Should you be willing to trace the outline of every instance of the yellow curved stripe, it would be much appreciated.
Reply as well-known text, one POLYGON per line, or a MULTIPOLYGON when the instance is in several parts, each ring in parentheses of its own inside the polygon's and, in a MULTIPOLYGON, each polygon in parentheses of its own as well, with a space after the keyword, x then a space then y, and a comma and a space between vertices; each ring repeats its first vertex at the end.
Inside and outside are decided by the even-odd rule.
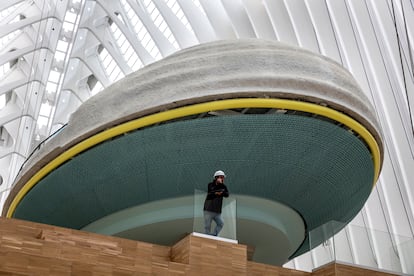
POLYGON ((42 178, 69 159, 82 152, 102 142, 124 133, 151 125, 169 120, 202 113, 212 111, 241 108, 267 108, 284 109, 302 111, 319 115, 332 119, 345 125, 360 135, 368 145, 372 153, 374 166, 374 186, 377 180, 380 170, 380 150, 376 141, 369 131, 359 123, 350 117, 333 109, 315 104, 291 100, 279 99, 242 98, 244 99, 234 99, 215 101, 197 104, 178 108, 150 115, 121 124, 94 135, 75 145, 61 154, 38 171, 19 191, 11 203, 7 213, 7 217, 12 217, 17 206, 23 198, 42 178))

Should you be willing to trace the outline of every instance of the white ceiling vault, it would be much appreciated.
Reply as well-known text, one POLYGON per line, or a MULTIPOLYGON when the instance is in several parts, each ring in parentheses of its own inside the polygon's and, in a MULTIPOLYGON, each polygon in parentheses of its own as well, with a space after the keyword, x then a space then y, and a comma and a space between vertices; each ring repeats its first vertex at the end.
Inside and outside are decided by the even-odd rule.
MULTIPOLYGON (((414 134, 413 130, 414 86, 414 1, 410 0, 122 0, 9 0, 0 2, 0 210, 6 198, 14 179, 25 160, 40 143, 64 125, 71 114, 87 99, 126 75, 181 49, 202 43, 221 39, 256 38, 280 41, 327 56, 341 64, 352 73, 376 109, 383 131, 385 150, 383 170, 378 182, 364 208, 351 224, 411 238, 414 234, 414 134)), ((317 258, 315 254, 307 254, 289 262, 288 267, 309 270, 314 266, 317 258)), ((346 235, 353 260, 358 263, 367 256, 358 251, 354 230, 346 228, 346 235)), ((382 264, 381 253, 374 236, 368 249, 378 267, 382 264)), ((398 243, 398 238, 393 238, 390 243, 398 243)))

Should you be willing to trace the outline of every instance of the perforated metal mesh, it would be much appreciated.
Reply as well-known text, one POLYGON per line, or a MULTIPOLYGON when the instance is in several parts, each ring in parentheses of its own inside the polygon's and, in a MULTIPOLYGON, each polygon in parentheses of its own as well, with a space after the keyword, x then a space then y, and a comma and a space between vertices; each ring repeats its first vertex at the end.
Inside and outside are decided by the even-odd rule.
POLYGON ((213 117, 170 123, 139 130, 100 144, 75 157, 52 172, 38 183, 24 198, 17 208, 14 217, 50 224, 78 229, 104 216, 129 207, 160 199, 192 195, 195 189, 204 189, 215 170, 220 169, 226 172, 226 182, 232 194, 243 194, 261 197, 281 202, 297 210, 303 216, 309 231, 330 220, 349 221, 360 210, 372 189, 374 170, 370 153, 364 144, 351 133, 331 123, 309 117, 281 114, 213 117))

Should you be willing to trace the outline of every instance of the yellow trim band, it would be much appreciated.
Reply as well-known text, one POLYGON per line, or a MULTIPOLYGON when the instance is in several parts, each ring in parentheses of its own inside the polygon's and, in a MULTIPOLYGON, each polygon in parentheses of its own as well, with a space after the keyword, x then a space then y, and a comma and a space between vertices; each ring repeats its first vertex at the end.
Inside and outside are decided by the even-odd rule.
POLYGON ((380 169, 380 150, 376 141, 369 131, 358 122, 344 114, 330 108, 310 103, 291 100, 281 99, 242 98, 216 101, 197 104, 178 108, 150 115, 121 124, 96 134, 73 146, 51 161, 34 175, 28 181, 17 194, 13 200, 7 212, 7 217, 12 217, 17 206, 28 192, 44 177, 53 170, 74 156, 102 142, 124 133, 154 124, 174 119, 201 113, 212 111, 241 108, 275 108, 301 111, 320 115, 332 119, 345 125, 360 135, 367 143, 372 153, 374 166, 374 186, 379 175, 380 169))

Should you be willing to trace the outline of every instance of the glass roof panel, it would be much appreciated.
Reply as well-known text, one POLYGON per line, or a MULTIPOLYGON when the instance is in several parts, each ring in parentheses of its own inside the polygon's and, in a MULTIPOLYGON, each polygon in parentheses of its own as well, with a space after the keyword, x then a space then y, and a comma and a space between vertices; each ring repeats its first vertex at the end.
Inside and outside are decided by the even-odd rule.
POLYGON ((55 82, 53 83, 58 83, 61 73, 57 72, 58 71, 51 70, 49 76, 48 81, 55 82))
POLYGON ((121 0, 121 4, 122 3, 126 13, 127 13, 128 18, 133 26, 136 33, 143 46, 155 60, 158 60, 162 58, 161 54, 159 50, 148 31, 142 23, 135 12, 126 0, 121 0))
POLYGON ((46 86, 46 90, 49 92, 53 92, 52 93, 56 92, 57 88, 57 84, 52 82, 47 82, 46 86))
POLYGON ((69 11, 67 11, 65 15, 65 17, 64 21, 70 22, 71 23, 75 23, 77 14, 73 13, 69 11))
POLYGON ((46 116, 46 117, 50 116, 50 114, 52 107, 49 103, 49 102, 45 101, 47 102, 41 104, 40 110, 39 114, 42 116, 46 116))
POLYGON ((132 46, 126 38, 125 36, 119 28, 116 23, 112 22, 110 27, 115 39, 118 46, 125 60, 130 68, 135 71, 136 70, 142 67, 143 65, 141 61, 132 46), (138 59, 139 63, 137 64, 138 59))
POLYGON ((91 92, 92 95, 94 95, 98 93, 103 90, 104 87, 102 86, 101 82, 97 81, 96 83, 90 92, 91 92))
POLYGON ((1 39, 0 37, 0 49, 2 49, 4 45, 7 45, 10 41, 21 33, 21 30, 17 30, 15 31, 14 31, 5 36, 4 35, 1 39))
POLYGON ((206 14, 204 10, 204 9, 199 1, 200 0, 192 0, 196 7, 200 9, 203 14, 206 14))
POLYGON ((6 9, 2 10, 0 10, 0 21, 1 21, 12 13, 19 7, 23 4, 23 2, 19 2, 21 3, 18 3, 6 9))
POLYGON ((103 67, 110 81, 113 82, 122 78, 124 75, 120 69, 116 62, 113 58, 105 48, 104 47, 99 55, 101 62, 102 60, 103 67), (117 68, 117 70, 113 69, 117 68))
POLYGON ((55 48, 59 51, 66 52, 68 48, 68 43, 62 40, 58 40, 57 47, 55 48))
POLYGON ((74 24, 70 23, 65 21, 63 24, 62 28, 67 32, 69 32, 73 30, 74 28, 74 24))
POLYGON ((65 53, 60 51, 56 51, 54 57, 57 62, 62 61, 65 59, 65 53))
POLYGON ((146 9, 154 23, 169 41, 176 49, 180 48, 175 38, 160 12, 158 10, 152 1, 153 0, 145 0, 141 1, 144 3, 146 9))
POLYGON ((38 128, 40 129, 47 126, 48 124, 48 118, 43 116, 39 116, 37 122, 38 128))
POLYGON ((0 78, 4 76, 10 69, 10 66, 9 62, 6 63, 0 66, 0 78))
POLYGON ((171 10, 184 25, 188 30, 194 33, 192 28, 188 20, 180 6, 177 0, 167 0, 166 3, 169 7, 171 10))
POLYGON ((6 103, 6 94, 1 94, 0 97, 0 110, 5 107, 6 103))

